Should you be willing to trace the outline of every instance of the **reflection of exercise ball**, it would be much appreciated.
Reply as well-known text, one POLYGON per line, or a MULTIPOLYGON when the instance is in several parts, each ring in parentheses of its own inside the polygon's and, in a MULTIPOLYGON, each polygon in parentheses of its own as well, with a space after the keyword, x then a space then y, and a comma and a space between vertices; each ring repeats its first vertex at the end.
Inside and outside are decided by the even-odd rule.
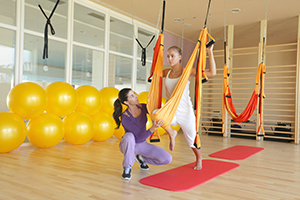
POLYGON ((92 120, 95 126, 95 130, 94 135, 92 138, 92 140, 97 141, 105 141, 112 137, 113 133, 114 135, 115 126, 115 122, 113 118, 109 115, 108 114, 103 112, 100 112, 95 115, 92 116, 92 120))
POLYGON ((62 120, 56 115, 55 115, 51 113, 43 113, 43 114, 35 118, 30 120, 27 125, 27 133, 28 139, 31 143, 33 145, 37 147, 43 148, 47 148, 52 147, 58 144, 62 139, 64 135, 64 128, 62 120))
POLYGON ((15 114, 8 112, 0 112, 0 153, 4 153, 12 151, 16 149, 25 141, 26 135, 26 126, 24 122, 20 117, 15 114))
POLYGON ((46 89, 48 100, 47 112, 52 113, 61 117, 71 114, 76 108, 78 104, 78 96, 76 90, 70 84, 63 82, 53 82, 46 87, 46 89))
MULTIPOLYGON (((125 133, 124 126, 123 128, 122 123, 119 128, 120 129, 114 129, 114 134, 115 137, 121 140, 123 136, 125 133)), ((116 127, 116 123, 115 125, 114 123, 115 127, 114 128, 116 127)))
POLYGON ((119 90, 113 87, 105 87, 100 90, 100 94, 102 101, 102 106, 100 110, 101 111, 106 113, 108 113, 111 117, 114 111, 114 102, 118 97, 119 90))
POLYGON ((94 124, 91 118, 91 117, 86 114, 78 112, 75 112, 71 114, 66 116, 63 121, 64 123, 65 131, 64 138, 68 143, 75 144, 84 144, 91 140, 94 134, 95 129, 94 124))
MULTIPOLYGON (((139 103, 143 103, 147 104, 148 93, 150 92, 142 92, 138 94, 139 103)), ((166 101, 166 100, 163 96, 162 98, 162 102, 161 106, 165 105, 166 101)))
POLYGON ((19 116, 24 119, 29 119, 34 118, 38 116, 43 113, 46 109, 47 103, 47 96, 45 91, 42 87, 35 83, 29 82, 24 82, 26 83, 21 83, 12 88, 7 97, 7 105, 10 111, 11 111, 19 116))
POLYGON ((81 112, 87 114, 91 116, 97 113, 100 109, 102 104, 102 100, 99 92, 95 87, 88 85, 85 85, 81 86, 76 89, 78 96, 78 105, 76 109, 74 110, 77 112, 81 112))

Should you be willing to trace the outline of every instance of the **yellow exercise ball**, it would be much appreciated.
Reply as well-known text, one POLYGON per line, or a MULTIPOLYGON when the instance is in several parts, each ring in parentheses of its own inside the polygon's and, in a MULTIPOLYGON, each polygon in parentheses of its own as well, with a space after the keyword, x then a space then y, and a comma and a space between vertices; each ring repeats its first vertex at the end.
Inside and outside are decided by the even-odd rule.
POLYGON ((21 146, 21 144, 25 141, 26 135, 26 126, 24 122, 18 115, 8 112, 0 112, 0 153, 6 153, 14 150, 21 146))
POLYGON ((76 109, 74 110, 77 112, 81 112, 87 114, 91 116, 97 113, 100 109, 102 105, 102 100, 100 94, 100 93, 95 87, 88 85, 84 85, 82 86, 81 86, 76 89, 78 96, 78 105, 76 109))
POLYGON ((26 83, 21 83, 12 88, 7 97, 7 105, 10 111, 22 118, 25 119, 29 119, 37 117, 45 111, 47 106, 47 96, 45 90, 39 85, 35 83, 29 82, 24 82, 26 83))
POLYGON ((47 148, 52 147, 58 144, 62 139, 64 135, 64 126, 62 121, 58 116, 51 113, 43 113, 43 114, 35 118, 30 120, 27 125, 27 135, 28 139, 31 143, 33 145, 40 148, 47 148))
POLYGON ((102 101, 102 106, 100 110, 101 111, 106 113, 112 116, 114 111, 114 103, 115 101, 118 97, 119 90, 113 87, 105 87, 100 90, 100 94, 102 101))
POLYGON ((112 137, 113 133, 114 135, 115 126, 115 122, 112 116, 108 115, 109 114, 102 112, 100 112, 92 116, 92 121, 94 122, 95 128, 94 137, 93 135, 92 140, 99 142, 100 141, 105 141, 112 137))
POLYGON ((138 97, 139 103, 143 103, 147 104, 147 102, 148 92, 144 91, 146 92, 142 92, 138 94, 138 97))
POLYGON ((160 106, 164 106, 166 104, 166 100, 163 96, 162 99, 162 105, 160 106))
POLYGON ((94 134, 95 128, 94 124, 90 116, 86 114, 78 112, 75 112, 71 114, 66 116, 63 120, 64 125, 65 129, 64 139, 69 143, 76 145, 84 144, 90 141, 92 138, 94 134))
MULTIPOLYGON (((143 103, 147 104, 148 93, 150 92, 145 91, 143 92, 142 92, 138 94, 139 103, 143 103)), ((166 101, 166 100, 163 96, 162 98, 162 102, 161 106, 165 105, 166 101)))
MULTIPOLYGON (((117 138, 121 140, 122 138, 125 133, 125 131, 123 125, 121 124, 119 128, 120 129, 114 129, 114 134, 113 135, 117 138)), ((116 123, 114 127, 116 128, 116 123)))
POLYGON ((153 123, 152 124, 152 120, 149 114, 147 114, 147 119, 146 128, 147 130, 152 127, 153 123))
POLYGON ((78 96, 76 90, 70 84, 63 82, 53 82, 46 87, 46 91, 48 99, 47 112, 52 113, 60 117, 63 117, 68 115, 72 113, 76 108, 78 104, 78 96))
POLYGON ((160 128, 157 128, 157 130, 160 136, 161 135, 162 135, 166 133, 166 132, 162 127, 158 127, 160 128))
POLYGON ((173 127, 171 124, 172 129, 177 130, 175 131, 179 131, 181 127, 180 126, 178 123, 177 125, 173 125, 173 127))

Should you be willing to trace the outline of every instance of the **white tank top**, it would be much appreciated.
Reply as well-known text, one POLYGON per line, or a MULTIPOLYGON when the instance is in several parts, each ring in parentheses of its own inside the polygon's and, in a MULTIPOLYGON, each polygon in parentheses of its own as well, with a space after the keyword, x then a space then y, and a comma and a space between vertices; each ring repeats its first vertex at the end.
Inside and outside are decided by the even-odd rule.
POLYGON ((166 93, 167 100, 169 99, 172 93, 175 88, 177 83, 180 78, 181 77, 175 78, 169 78, 169 75, 171 71, 170 69, 165 79, 165 83, 166 93))
MULTIPOLYGON (((169 99, 172 93, 175 88, 177 83, 180 78, 181 77, 175 78, 169 78, 169 75, 171 71, 170 69, 165 79, 165 83, 166 93, 167 100, 169 99)), ((189 89, 190 81, 188 81, 184 91, 184 93, 180 101, 180 105, 179 105, 178 109, 186 109, 186 106, 191 108, 192 104, 190 97, 190 93, 189 89)))

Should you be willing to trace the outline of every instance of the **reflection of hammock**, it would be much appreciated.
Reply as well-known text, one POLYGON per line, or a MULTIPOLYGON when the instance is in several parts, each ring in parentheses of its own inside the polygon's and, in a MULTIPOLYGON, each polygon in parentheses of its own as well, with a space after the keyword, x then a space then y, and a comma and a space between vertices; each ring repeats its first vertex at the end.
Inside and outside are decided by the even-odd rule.
MULTIPOLYGON (((196 79, 197 83, 196 92, 196 122, 196 126, 197 132, 200 117, 202 84, 202 75, 207 79, 204 69, 206 65, 206 46, 208 36, 212 39, 211 45, 214 41, 214 40, 208 33, 205 27, 201 32, 198 41, 192 54, 172 94, 170 98, 162 108, 161 105, 162 91, 163 51, 163 47, 164 37, 162 33, 160 34, 156 44, 153 58, 152 69, 153 76, 148 95, 147 104, 147 108, 152 119, 154 120, 163 119, 165 123, 161 126, 166 130, 169 128, 174 117, 178 106, 182 96, 191 73, 199 46, 201 45, 199 53, 199 58, 197 70, 197 75, 196 79), (159 109, 157 108, 161 108, 154 114, 152 114, 154 110, 159 109)), ((197 133, 197 137, 195 139, 195 146, 200 149, 200 141, 197 133)))
POLYGON ((222 101, 223 117, 222 115, 223 125, 222 132, 226 131, 225 130, 224 122, 225 114, 225 106, 228 112, 228 113, 232 118, 235 122, 241 123, 242 122, 246 122, 252 115, 257 105, 258 98, 259 100, 259 105, 260 125, 257 132, 258 135, 261 127, 263 133, 264 135, 264 130, 262 125, 263 107, 263 98, 265 97, 264 92, 264 83, 265 69, 265 65, 262 61, 258 67, 256 77, 256 84, 254 90, 246 108, 240 115, 237 114, 234 106, 232 100, 231 91, 230 91, 228 78, 229 76, 229 72, 228 68, 226 64, 224 65, 223 84, 223 92, 222 101), (260 86, 260 90, 259 92, 259 88, 260 86))

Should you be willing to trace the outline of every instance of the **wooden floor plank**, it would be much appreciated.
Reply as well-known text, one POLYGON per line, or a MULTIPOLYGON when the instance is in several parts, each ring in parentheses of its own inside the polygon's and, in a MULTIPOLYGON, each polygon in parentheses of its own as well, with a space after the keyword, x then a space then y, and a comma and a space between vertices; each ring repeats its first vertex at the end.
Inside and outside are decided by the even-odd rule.
MULTIPOLYGON (((202 149, 202 155, 203 159, 227 160, 208 157, 209 154, 237 145, 246 145, 266 148, 264 150, 244 160, 238 161, 229 161, 241 166, 190 190, 183 192, 174 192, 143 185, 138 181, 142 178, 196 161, 194 155, 188 146, 183 135, 180 131, 176 139, 175 151, 171 152, 173 160, 170 164, 162 166, 150 165, 150 171, 141 171, 137 163, 132 167, 132 179, 128 181, 121 180, 123 156, 118 149, 119 140, 113 137, 104 142, 95 142, 91 141, 84 145, 72 145, 62 141, 57 146, 46 149, 37 148, 29 144, 24 144, 16 150, 10 153, 0 154, 0 200, 30 200, 37 199, 62 200, 77 199, 81 200, 130 199, 148 199, 152 200, 165 199, 177 200, 192 199, 294 199, 300 199, 300 151, 299 146, 292 143, 265 141, 257 141, 253 139, 231 138, 225 138, 218 136, 201 135, 202 149)), ((162 141, 154 144, 168 150, 168 135, 162 135, 162 141)))

